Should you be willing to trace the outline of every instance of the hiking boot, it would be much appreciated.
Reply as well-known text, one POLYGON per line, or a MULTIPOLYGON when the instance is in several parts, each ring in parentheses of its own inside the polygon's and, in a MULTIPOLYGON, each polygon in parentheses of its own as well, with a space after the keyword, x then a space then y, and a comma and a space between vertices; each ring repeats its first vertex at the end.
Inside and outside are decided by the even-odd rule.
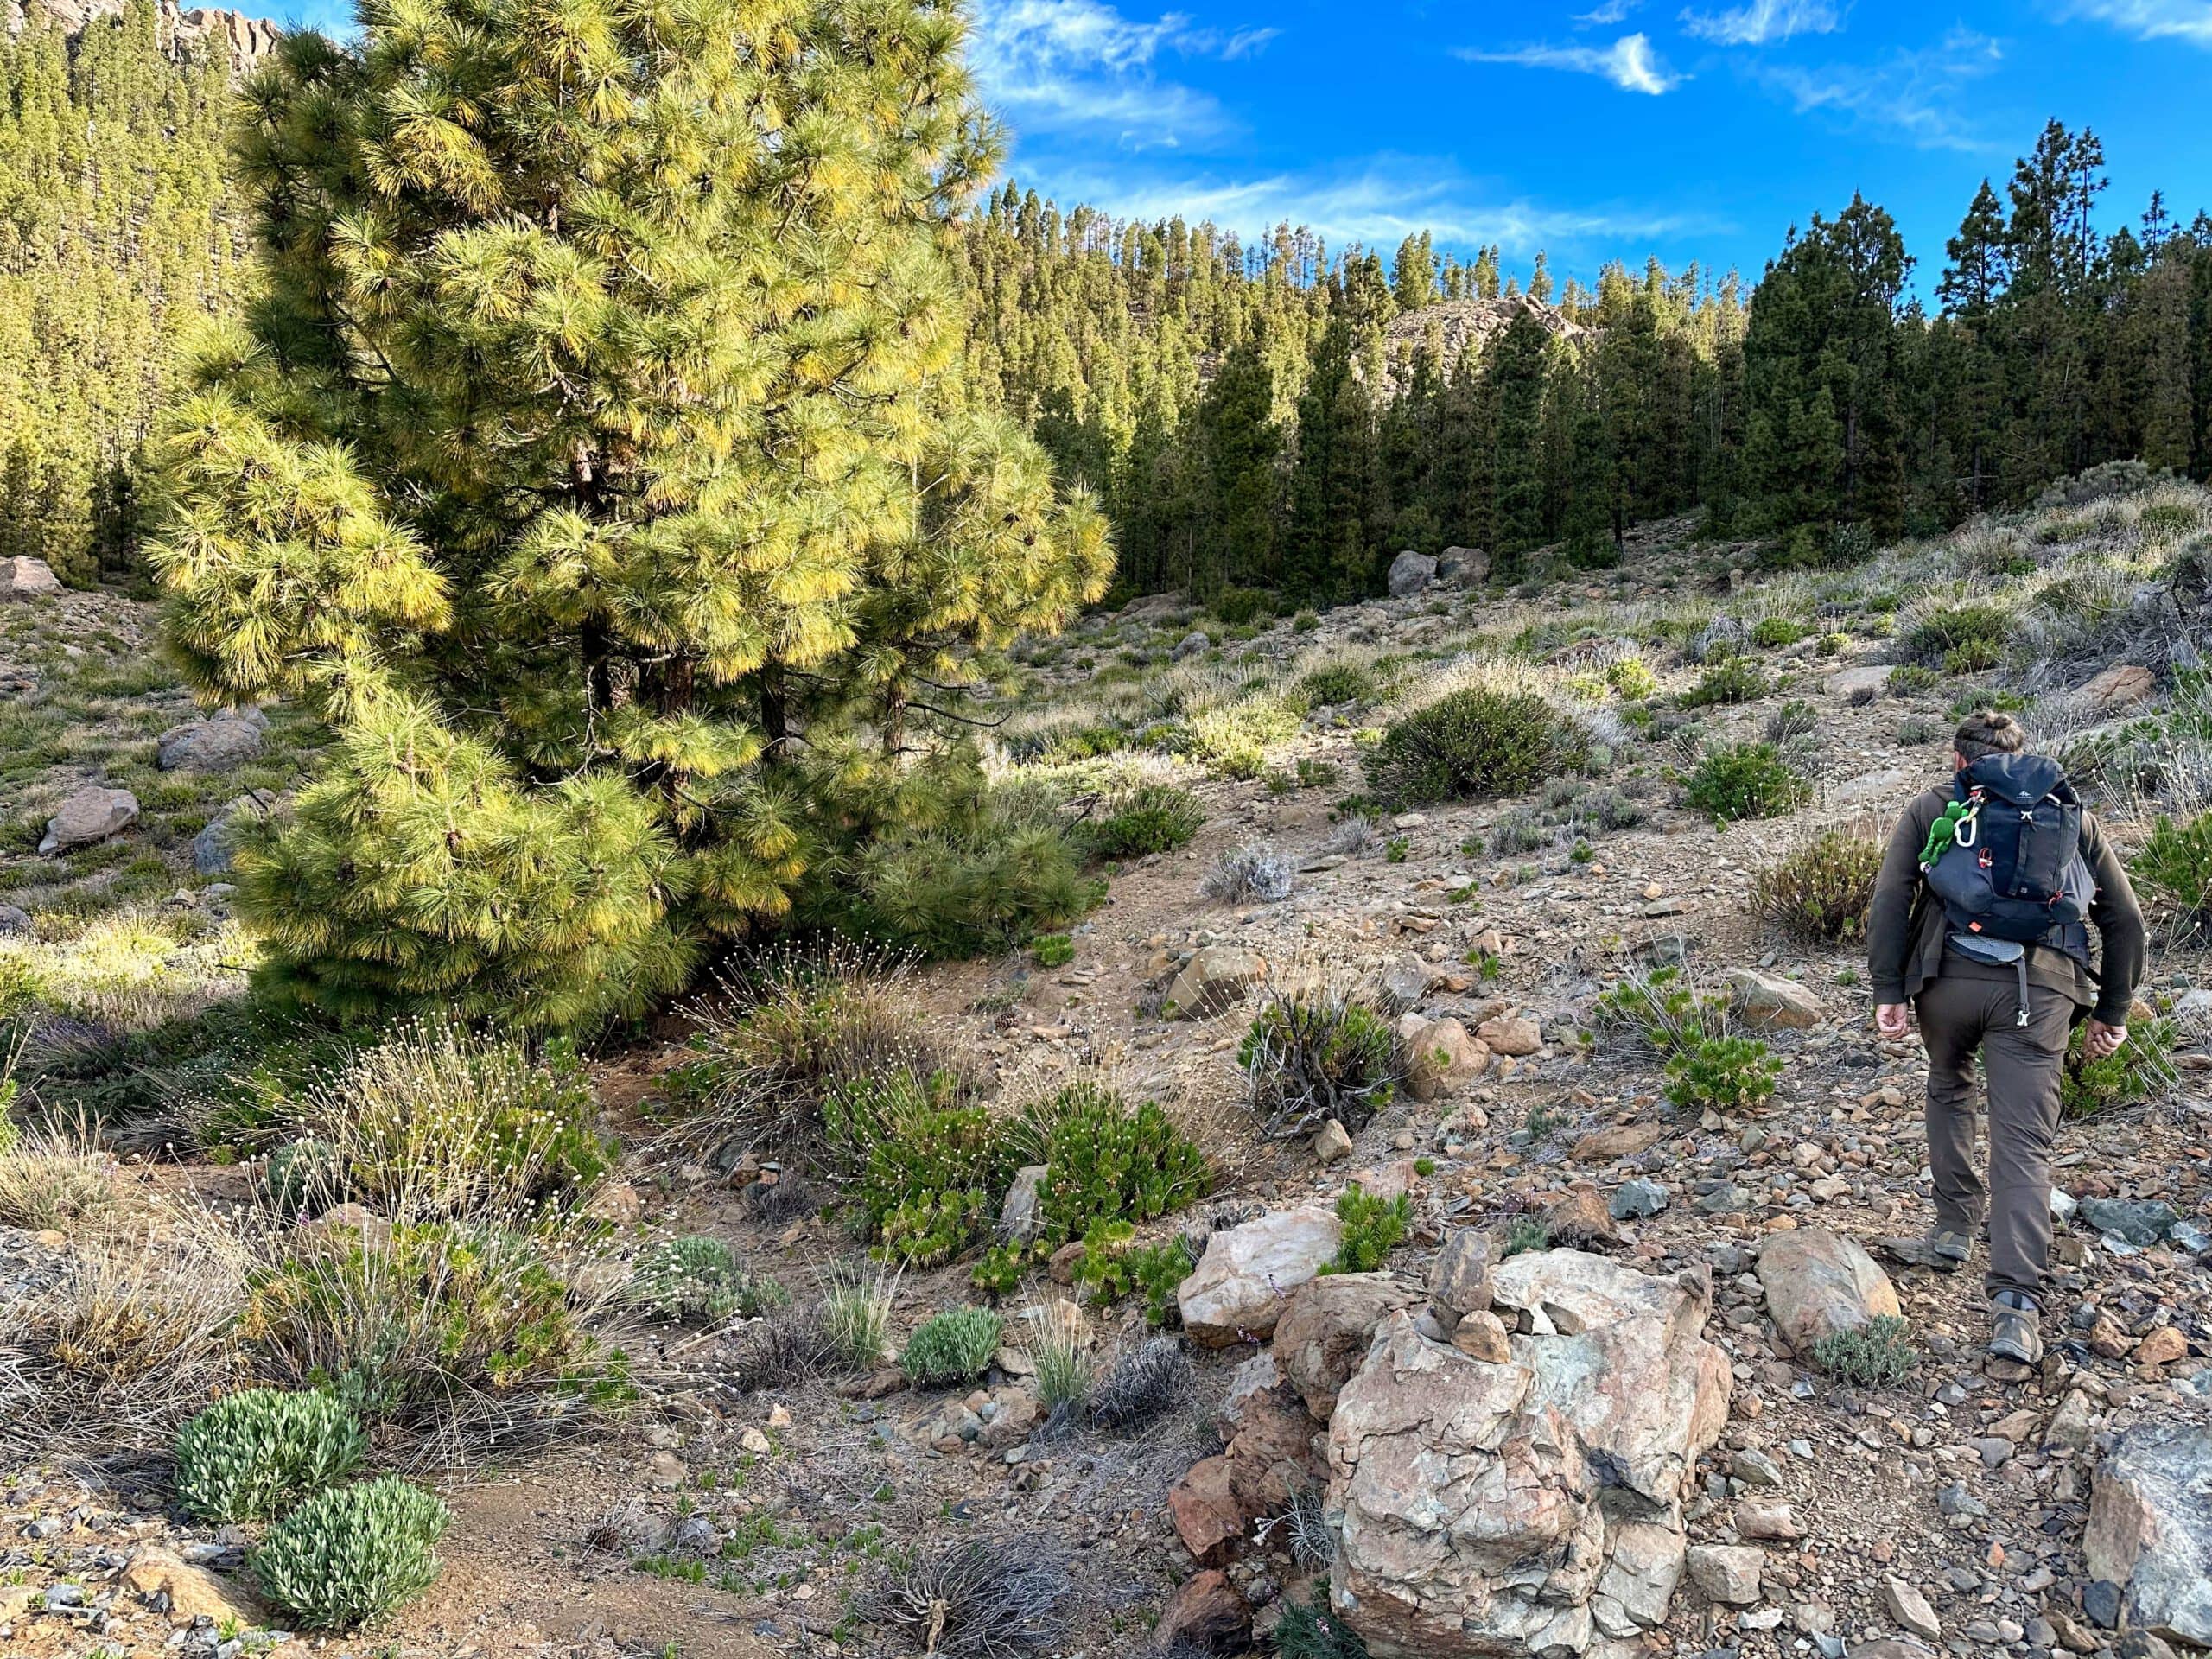
POLYGON ((1972 1242, 1966 1235, 1939 1229, 1923 1236, 1880 1239, 1876 1242, 1880 1251, 1904 1265, 1925 1268, 1945 1274, 1955 1272, 1972 1256, 1972 1242))
POLYGON ((2043 1357, 2044 1347, 2040 1333, 2040 1311, 2032 1300, 2017 1293, 2002 1292, 1993 1301, 1993 1333, 1989 1346, 1990 1354, 2025 1365, 2037 1365, 2043 1357))

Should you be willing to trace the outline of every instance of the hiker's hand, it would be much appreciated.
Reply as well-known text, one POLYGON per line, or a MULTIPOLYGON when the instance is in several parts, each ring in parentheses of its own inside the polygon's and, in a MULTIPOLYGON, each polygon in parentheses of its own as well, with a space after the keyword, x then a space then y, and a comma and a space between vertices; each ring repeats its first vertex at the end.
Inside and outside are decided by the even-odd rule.
POLYGON ((1878 1034, 1885 1039, 1898 1040, 1907 1037, 1910 1029, 1910 1016, 1908 1006, 1903 1003, 1878 1004, 1876 1010, 1876 1023, 1878 1034))
POLYGON ((2109 1058, 2119 1051, 2127 1039, 2128 1031, 2125 1024, 2111 1025, 2093 1018, 2088 1021, 2084 1044, 2085 1052, 2090 1058, 2099 1060, 2109 1058))

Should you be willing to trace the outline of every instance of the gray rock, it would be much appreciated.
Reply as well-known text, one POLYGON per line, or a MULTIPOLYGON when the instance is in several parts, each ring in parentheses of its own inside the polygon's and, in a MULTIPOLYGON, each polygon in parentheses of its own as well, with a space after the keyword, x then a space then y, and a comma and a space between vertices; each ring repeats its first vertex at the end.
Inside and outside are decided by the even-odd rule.
POLYGON ((0 601, 26 601, 58 594, 65 591, 63 585, 46 562, 22 555, 0 560, 0 601))
POLYGON ((1025 1243, 1035 1238, 1042 1228, 1041 1185, 1048 1173, 1048 1165, 1025 1166, 1015 1172, 1002 1204, 999 1224, 1000 1235, 1012 1242, 1025 1243))
POLYGON ((1726 1605, 1751 1605, 1760 1599, 1764 1553, 1755 1546, 1706 1544, 1689 1548, 1685 1562, 1690 1578, 1712 1602, 1726 1605))
POLYGON ((1751 631, 1746 625, 1736 618, 1722 615, 1716 618, 1692 639, 1688 646, 1688 653, 1694 661, 1703 663, 1742 653, 1751 641, 1751 631))
POLYGON ((241 711, 223 711, 212 717, 175 728, 162 735, 157 747, 156 763, 159 769, 211 772, 232 770, 258 757, 262 753, 266 718, 257 709, 241 711))
POLYGON ((1342 1242, 1343 1224, 1331 1211, 1308 1207, 1270 1213, 1232 1229, 1211 1234, 1198 1266, 1178 1289, 1178 1303, 1186 1332, 1201 1346, 1217 1348, 1273 1334, 1292 1291, 1311 1280, 1335 1255, 1342 1242))
POLYGON ((42 855, 105 840, 132 824, 140 814, 137 798, 129 791, 88 785, 66 799, 48 823, 46 833, 36 850, 42 855))
POLYGON ((1883 1603, 1897 1624, 1912 1635, 1932 1640, 1941 1634, 1940 1621, 1919 1588, 1892 1575, 1885 1579, 1882 1590, 1883 1603))
POLYGON ((1426 588, 1437 574, 1438 560, 1408 549, 1399 553, 1390 565, 1387 578, 1388 591, 1391 598, 1401 599, 1414 596, 1426 588))
POLYGON ((1257 953, 1234 946, 1217 945, 1200 949, 1176 978, 1161 1011, 1168 1018, 1208 1018, 1222 1012, 1239 1001, 1268 975, 1268 964, 1257 953))
POLYGON ((1205 652, 1211 648, 1211 641, 1204 631, 1194 631, 1184 638, 1171 652, 1171 659, 1176 662, 1181 662, 1205 652))
POLYGON ((1736 968, 1726 974, 1732 1005, 1745 1024, 1755 1029, 1812 1030, 1821 1023, 1823 1010, 1820 997, 1809 988, 1795 981, 1747 968, 1736 968))
POLYGON ((1864 1325, 1877 1316, 1897 1316, 1901 1310, 1894 1286, 1856 1240, 1818 1228, 1802 1228, 1770 1236, 1761 1248, 1756 1270, 1777 1330, 1793 1354, 1808 1357, 1821 1338, 1864 1325))
POLYGON ((1748 1486, 1777 1489, 1784 1484, 1781 1471, 1770 1454, 1757 1447, 1744 1447, 1732 1453, 1729 1472, 1738 1481, 1748 1486))
POLYGON ((2212 1428, 2160 1423, 2129 1430, 2095 1472, 2083 1553, 2090 1577, 2118 1585, 2127 1621, 2164 1638, 2196 1647, 2212 1647, 2212 1428))
POLYGON ((0 905, 0 937, 22 937, 30 935, 34 927, 33 918, 29 912, 14 905, 0 905))
POLYGON ((1664 1188, 1657 1182, 1637 1177, 1622 1183, 1615 1190, 1608 1202, 1609 1213, 1617 1220, 1643 1219, 1657 1215, 1667 1207, 1668 1198, 1664 1188))
POLYGON ((1492 1302, 1492 1248, 1489 1236, 1476 1228, 1461 1228, 1448 1236, 1430 1268, 1428 1284, 1433 1306, 1447 1331, 1467 1314, 1489 1309, 1492 1302))
POLYGON ((2171 1230, 2179 1216, 2172 1205, 2162 1200, 2091 1198, 2080 1200, 2077 1212, 2083 1222, 2101 1233, 2115 1234, 2128 1243, 2145 1248, 2157 1243, 2171 1230))
POLYGON ((1437 581, 1463 586, 1478 586, 1488 579, 1491 566, 1491 556, 1482 550, 1454 546, 1444 549, 1438 558, 1434 575, 1437 581))

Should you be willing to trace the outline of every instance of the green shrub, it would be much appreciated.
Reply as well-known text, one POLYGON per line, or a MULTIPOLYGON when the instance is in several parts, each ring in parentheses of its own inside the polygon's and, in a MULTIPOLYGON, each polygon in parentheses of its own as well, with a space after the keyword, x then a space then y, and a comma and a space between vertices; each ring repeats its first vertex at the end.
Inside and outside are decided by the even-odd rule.
POLYGON ((1389 838, 1385 843, 1385 857, 1387 862, 1395 864, 1407 862, 1410 855, 1411 843, 1409 837, 1401 836, 1389 838))
POLYGON ((918 1385, 932 1385, 968 1381, 982 1375, 995 1362, 1005 1326, 1001 1315, 988 1309, 969 1306, 938 1313, 924 1323, 910 1338, 900 1356, 900 1366, 918 1385))
POLYGON ((1287 1600, 1274 1635, 1278 1659, 1369 1659, 1369 1649, 1363 1640, 1325 1606, 1287 1600))
POLYGON ((1410 1197, 1403 1192, 1389 1200, 1367 1192, 1355 1182, 1338 1198, 1335 1211, 1344 1227, 1337 1255, 1319 1270, 1325 1274, 1370 1273, 1383 1268, 1391 1252, 1403 1238, 1413 1219, 1410 1197))
POLYGON ((1896 1315, 1874 1315, 1863 1325, 1832 1332, 1816 1341, 1810 1357, 1817 1367, 1849 1383, 1864 1387, 1890 1386, 1904 1381, 1917 1364, 1919 1355, 1909 1339, 1909 1323, 1896 1315))
POLYGON ((434 1220, 470 1216, 512 1217, 523 1209, 575 1198, 612 1169, 615 1144, 594 1127, 595 1104, 587 1074, 572 1046, 556 1039, 535 1052, 520 1043, 435 1019, 404 1025, 381 1042, 357 1052, 334 1077, 312 1090, 296 1115, 307 1135, 328 1145, 343 1166, 346 1193, 397 1219, 434 1220))
POLYGON ((1280 697, 1262 695, 1194 715, 1187 723, 1192 753, 1217 775, 1232 779, 1255 779, 1264 770, 1267 749, 1295 736, 1300 726, 1300 715, 1280 697))
POLYGON ((602 1350, 578 1319, 574 1252, 553 1253, 557 1239, 453 1224, 404 1224, 385 1229, 340 1230, 328 1239, 303 1238, 287 1254, 250 1274, 239 1332, 267 1371, 296 1386, 328 1387, 365 1418, 420 1427, 446 1421, 458 1405, 503 1401, 517 1414, 541 1410, 546 1395, 590 1405, 617 1398, 625 1385, 622 1357, 602 1350))
POLYGON ((1769 681, 1757 663, 1744 658, 1727 658, 1707 668, 1695 686, 1682 694, 1680 702, 1684 708, 1742 703, 1764 696, 1769 690, 1769 681))
POLYGON ((452 1516, 435 1497, 394 1476, 329 1491, 310 1498, 274 1524, 261 1544, 248 1552, 248 1563, 268 1598, 293 1613, 302 1628, 342 1632, 397 1609, 431 1586, 441 1567, 433 1551, 452 1516))
POLYGON ((818 1319, 819 1347, 830 1363, 849 1370, 866 1371, 882 1363, 888 1347, 892 1296, 891 1286, 880 1276, 873 1276, 855 1267, 841 1263, 826 1275, 818 1319))
POLYGON ((1312 706, 1321 707, 1367 701, 1374 696, 1377 689, 1372 673, 1364 666, 1350 663, 1330 664, 1303 675, 1297 684, 1312 706))
POLYGON ((918 1267, 936 1266, 954 1259, 984 1241, 1017 1162, 1007 1135, 988 1110, 965 1099, 953 1076, 943 1071, 924 1079, 903 1071, 833 1089, 823 1106, 827 1136, 833 1152, 858 1173, 853 1185, 868 1234, 882 1258, 918 1267))
POLYGON ((1063 1302, 1057 1301, 1033 1315, 1027 1351, 1034 1370, 1039 1401, 1055 1420, 1078 1414, 1089 1404, 1097 1370, 1082 1330, 1080 1315, 1063 1302))
POLYGON ((1205 820, 1205 810, 1196 796, 1188 791, 1171 785, 1144 783, 1109 799, 1105 814, 1092 832, 1091 845, 1096 856, 1112 859, 1127 859, 1176 850, 1193 839, 1205 820))
POLYGON ((1176 1310, 1176 1293, 1195 1265, 1188 1247, 1179 1236, 1147 1246, 1135 1246, 1129 1222, 1101 1220, 1094 1223, 1083 1239, 1084 1250, 1076 1268, 1076 1284, 1101 1306, 1109 1306, 1135 1291, 1142 1293, 1147 1323, 1155 1327, 1166 1324, 1176 1310))
POLYGON ((1686 781, 1688 804, 1722 823, 1745 819, 1771 817, 1788 811, 1807 796, 1807 785, 1781 760, 1773 745, 1759 743, 1724 746, 1709 748, 1686 781))
POLYGON ((1065 965, 1072 961, 1076 954, 1075 946, 1071 936, 1062 933, 1039 935, 1031 942, 1032 957, 1039 967, 1049 969, 1065 965))
POLYGON ((2146 892, 2173 905, 2183 918, 2199 927, 2212 920, 2212 810, 2207 810, 2178 823, 2170 816, 2160 814, 2145 844, 2129 868, 2134 881, 2146 892))
POLYGON ((849 863, 850 884, 799 912, 800 919, 844 937, 876 941, 887 948, 933 959, 982 955, 1006 949, 1033 935, 1067 928, 1098 902, 1103 888, 1084 873, 1085 847, 1080 837, 1057 821, 1039 822, 988 799, 954 814, 953 822, 938 830, 868 842, 849 863))
POLYGON ((1332 985, 1297 992, 1271 991, 1240 1045, 1237 1061, 1249 1080, 1254 1107, 1274 1134, 1288 1135, 1311 1131, 1332 1118, 1356 1132, 1390 1100, 1404 1072, 1395 1034, 1380 1014, 1332 985))
POLYGON ((1583 765, 1588 754, 1587 737, 1533 694, 1467 687, 1392 722, 1363 759, 1369 789, 1377 798, 1395 806, 1512 794, 1583 765))
POLYGON ((2088 1117, 2110 1109, 2170 1097, 2179 1083, 2172 1057, 2177 1034, 2176 1022, 2166 1017, 2131 1020, 2127 1040, 2116 1053, 2097 1061, 2086 1058, 2086 1024, 2074 1027, 2062 1077, 2062 1105, 2066 1116, 2075 1118, 2088 1117))
POLYGON ((1501 1245, 1500 1255, 1503 1260, 1520 1254, 1541 1252, 1551 1247, 1550 1230, 1539 1217, 1522 1215, 1514 1217, 1508 1223, 1501 1245))
POLYGON ((1707 1108, 1723 1111, 1744 1109, 1771 1096, 1782 1065, 1761 1041, 1732 1036, 1707 1037, 1672 1055, 1664 1069, 1666 1097, 1678 1108, 1699 1111, 1707 1108))
POLYGON ((1046 1166, 1039 1188, 1040 1238, 1049 1245, 1083 1236, 1096 1220, 1147 1222, 1193 1203, 1211 1191, 1214 1173, 1202 1152, 1156 1103, 1147 1101, 1132 1108, 1117 1093, 1085 1081, 1069 1085, 1027 1109, 1010 1132, 1020 1155, 1046 1166))
POLYGON ((1948 662, 1956 652, 1979 664, 1972 669, 1950 668, 1951 672, 1974 672, 1994 664, 2012 632, 2013 615, 2010 607, 1980 600, 1949 604, 1931 604, 1918 610, 1898 641, 1910 658, 1924 665, 1948 662))
POLYGON ((226 1523, 270 1518, 299 1500, 326 1490, 353 1473, 367 1455, 367 1439, 353 1414, 331 1395, 260 1388, 226 1396, 188 1421, 179 1432, 175 1446, 175 1491, 185 1509, 204 1521, 226 1523))
POLYGON ((718 1321, 734 1317, 754 1318, 789 1302, 788 1294, 773 1281, 756 1277, 742 1267, 731 1246, 721 1239, 696 1234, 678 1236, 661 1242, 639 1255, 631 1287, 633 1300, 654 1315, 669 1319, 718 1321))
POLYGON ((1794 619, 1771 615, 1761 620, 1753 628, 1751 637, 1753 643, 1762 648, 1773 649, 1788 646, 1805 639, 1811 631, 1808 626, 1794 619))
POLYGON ((1936 690, 1944 683, 1944 677, 1937 669, 1916 663, 1908 663, 1892 668, 1884 686, 1891 696, 1902 698, 1917 695, 1936 690))
POLYGON ((270 1155, 264 1177, 270 1205, 283 1213, 292 1214, 346 1200, 351 1191, 345 1157, 330 1142, 308 1135, 283 1143, 270 1155))
POLYGON ((1764 728, 1764 735, 1768 741, 1781 744, 1813 733, 1818 726, 1818 712, 1810 702, 1802 699, 1790 699, 1768 716, 1764 728))
POLYGON ((1753 912, 1801 939, 1827 944, 1864 938, 1866 916, 1884 855, 1881 842, 1846 830, 1830 830, 1789 851, 1754 875, 1750 887, 1753 912))
POLYGON ((1610 664, 1605 671, 1605 682, 1624 700, 1637 701, 1651 697, 1658 690, 1658 681, 1656 674, 1641 656, 1626 656, 1610 664))

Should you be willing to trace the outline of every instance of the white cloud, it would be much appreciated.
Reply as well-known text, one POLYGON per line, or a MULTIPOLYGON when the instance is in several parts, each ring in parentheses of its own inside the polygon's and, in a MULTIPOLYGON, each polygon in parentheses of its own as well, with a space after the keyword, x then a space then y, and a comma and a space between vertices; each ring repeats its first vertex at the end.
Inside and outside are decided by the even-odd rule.
POLYGON ((1748 3, 1716 13, 1681 12, 1681 21, 1688 34, 1723 45, 1755 45, 1789 39, 1797 35, 1824 35, 1841 29, 1842 15, 1825 0, 1748 0, 1748 3))
POLYGON ((1590 11, 1574 16, 1571 21, 1576 28, 1609 27, 1622 22, 1641 5, 1643 0, 1603 0, 1601 3, 1590 11))
POLYGON ((2177 39, 2212 49, 2212 0, 2077 0, 2062 9, 2062 16, 2086 18, 2104 22, 2142 40, 2177 39))
POLYGON ((1551 68, 1602 76, 1624 90, 1652 95, 1664 94, 1682 80, 1653 51, 1648 36, 1640 32, 1621 37, 1609 48, 1568 46, 1535 45, 1498 52, 1469 48, 1456 49, 1455 54, 1469 61, 1551 68))
POLYGON ((1228 34, 1196 27, 1186 15, 1170 11, 1148 22, 1127 16, 1104 0, 982 0, 976 8, 967 60, 987 102, 1006 113, 1018 131, 1076 133, 1110 138, 1126 149, 1168 148, 1221 138, 1238 126, 1210 93, 1159 75, 1156 65, 1166 55, 1232 60, 1256 54, 1278 33, 1274 29, 1249 29, 1228 34))
POLYGON ((1895 53, 1878 64, 1811 68, 1770 64, 1756 72, 1756 79, 1789 100, 1799 113, 1825 112, 1841 118, 1855 128, 1905 140, 1919 148, 1981 151, 1993 147, 1974 125, 1964 95, 1969 84, 1994 71, 2003 54, 1999 41, 1963 28, 1955 28, 1938 45, 1895 53))
POLYGON ((1106 213, 1147 222, 1179 215, 1190 224, 1206 220, 1249 238, 1262 236, 1281 222, 1309 227, 1337 252, 1353 243, 1387 249, 1424 228, 1446 245, 1471 247, 1495 242, 1511 257, 1527 259, 1539 249, 1549 249, 1555 260, 1611 257, 1628 245, 1728 233, 1734 227, 1709 215, 1610 206, 1568 207, 1514 197, 1495 199, 1444 158, 1384 156, 1356 166, 1242 177, 1135 171, 1055 170, 1049 181, 1035 181, 1062 201, 1086 200, 1106 213))

